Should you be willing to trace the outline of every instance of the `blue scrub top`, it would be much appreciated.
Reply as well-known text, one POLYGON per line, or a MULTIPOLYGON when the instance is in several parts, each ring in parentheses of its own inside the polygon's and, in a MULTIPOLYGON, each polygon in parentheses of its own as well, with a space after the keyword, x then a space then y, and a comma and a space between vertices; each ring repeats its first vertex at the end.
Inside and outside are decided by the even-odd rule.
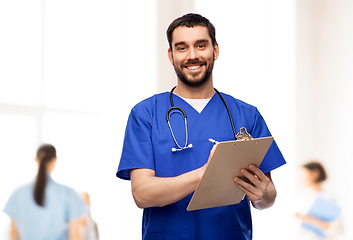
MULTIPOLYGON (((215 94, 200 114, 181 98, 173 94, 174 105, 182 108, 186 113, 187 117, 189 142, 194 146, 190 149, 172 153, 171 148, 177 147, 173 139, 166 120, 166 112, 171 107, 169 99, 169 92, 155 95, 139 103, 132 109, 127 124, 121 158, 117 173, 117 177, 128 180, 130 179, 130 169, 145 168, 154 170, 157 177, 173 177, 197 169, 206 163, 213 144, 208 141, 209 137, 218 141, 224 141, 235 140, 227 111, 219 95, 215 94)), ((143 216, 142 239, 194 239, 198 240, 217 239, 252 239, 252 225, 249 201, 245 198, 239 204, 195 211, 185 211, 192 195, 192 194, 171 205, 160 207, 145 208, 143 216)), ((229 95, 222 94, 228 105, 237 131, 242 127, 246 127, 247 131, 255 138, 271 136, 264 120, 256 108, 229 95)), ((266 173, 284 164, 285 161, 274 140, 260 167, 261 170, 266 173)), ((170 122, 179 145, 184 146, 185 142, 185 129, 183 117, 180 113, 173 113, 170 118, 170 122)))
POLYGON ((3 211, 10 216, 12 220, 14 220, 21 240, 68 240, 68 222, 76 218, 82 217, 88 213, 88 210, 84 202, 80 199, 78 195, 72 188, 56 183, 48 175, 48 180, 45 192, 45 206, 41 207, 37 205, 34 199, 33 194, 34 183, 27 184, 14 190, 7 203, 3 211))

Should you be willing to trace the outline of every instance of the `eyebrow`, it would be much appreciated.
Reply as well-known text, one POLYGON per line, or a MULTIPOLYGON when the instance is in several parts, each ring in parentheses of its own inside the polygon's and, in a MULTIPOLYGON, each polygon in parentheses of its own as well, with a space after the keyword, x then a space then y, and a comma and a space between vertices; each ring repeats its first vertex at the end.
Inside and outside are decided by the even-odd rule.
MULTIPOLYGON (((201 43, 209 43, 209 40, 207 39, 200 39, 196 41, 196 44, 201 43)), ((177 42, 174 44, 174 48, 175 47, 186 44, 185 41, 179 41, 181 42, 177 42)))

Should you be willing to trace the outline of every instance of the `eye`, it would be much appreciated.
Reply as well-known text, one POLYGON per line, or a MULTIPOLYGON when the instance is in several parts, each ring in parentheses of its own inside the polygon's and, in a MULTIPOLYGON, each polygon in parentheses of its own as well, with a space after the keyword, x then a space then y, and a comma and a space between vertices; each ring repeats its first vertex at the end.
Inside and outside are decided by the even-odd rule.
POLYGON ((199 44, 198 47, 199 49, 203 49, 207 46, 204 44, 199 44))
POLYGON ((180 46, 176 49, 179 51, 185 51, 186 49, 186 47, 180 46))

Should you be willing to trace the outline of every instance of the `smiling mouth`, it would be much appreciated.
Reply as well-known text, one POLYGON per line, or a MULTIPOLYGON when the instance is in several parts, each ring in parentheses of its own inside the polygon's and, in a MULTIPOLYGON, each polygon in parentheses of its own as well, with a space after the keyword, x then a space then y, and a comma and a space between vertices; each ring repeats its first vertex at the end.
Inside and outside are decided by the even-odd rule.
POLYGON ((196 70, 200 69, 203 65, 206 65, 206 62, 204 61, 188 61, 182 64, 181 65, 182 69, 183 67, 188 69, 189 70, 196 70))
POLYGON ((186 68, 190 70, 196 70, 200 68, 202 66, 200 65, 195 65, 197 66, 193 65, 195 66, 187 66, 186 68))

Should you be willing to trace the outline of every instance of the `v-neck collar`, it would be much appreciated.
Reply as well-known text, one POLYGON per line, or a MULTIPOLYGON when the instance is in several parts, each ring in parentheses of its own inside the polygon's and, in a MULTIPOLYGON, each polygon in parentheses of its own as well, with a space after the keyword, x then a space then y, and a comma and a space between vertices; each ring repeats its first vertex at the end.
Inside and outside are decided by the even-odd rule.
POLYGON ((197 112, 201 113, 205 107, 211 99, 212 98, 204 99, 191 99, 183 98, 184 102, 185 101, 194 108, 197 112))
POLYGON ((200 122, 205 120, 204 116, 210 116, 214 114, 214 110, 215 108, 221 100, 217 93, 215 93, 209 101, 204 108, 201 113, 200 113, 189 104, 183 99, 177 95, 174 94, 174 104, 175 106, 180 107, 185 111, 187 117, 187 121, 189 132, 191 132, 196 129, 198 128, 194 126, 200 123, 200 122))
MULTIPOLYGON (((208 100, 207 104, 206 104, 201 112, 199 112, 192 106, 183 98, 179 96, 174 93, 173 92, 173 97, 176 97, 176 99, 179 99, 175 102, 182 103, 184 104, 186 109, 185 110, 183 106, 184 111, 188 112, 192 111, 194 113, 198 113, 196 114, 201 115, 210 104, 210 102, 212 102, 215 97, 215 95, 219 95, 216 93, 208 100)), ((176 104, 175 106, 177 106, 176 104)))

